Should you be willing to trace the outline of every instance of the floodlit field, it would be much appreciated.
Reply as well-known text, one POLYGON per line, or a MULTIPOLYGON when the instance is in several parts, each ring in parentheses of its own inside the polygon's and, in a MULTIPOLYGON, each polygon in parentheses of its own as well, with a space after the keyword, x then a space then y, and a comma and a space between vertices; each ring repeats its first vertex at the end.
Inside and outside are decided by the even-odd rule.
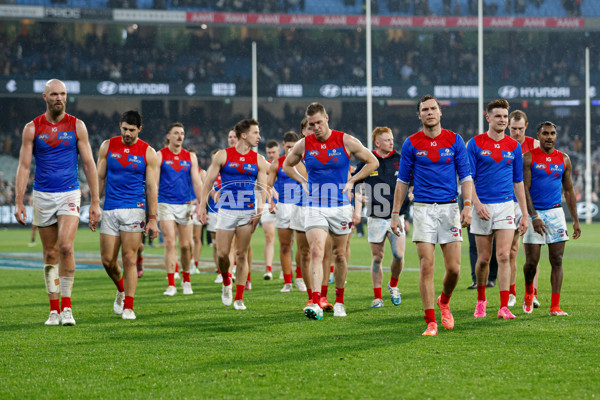
MULTIPOLYGON (((522 312, 523 279, 521 269, 524 257, 519 258, 517 320, 509 321, 495 319, 499 301, 498 288, 488 289, 488 317, 476 321, 473 315, 477 293, 465 289, 471 282, 466 245, 463 250, 463 274, 451 302, 457 326, 450 332, 441 327, 438 337, 420 337, 425 327, 418 287, 417 260, 413 243, 407 244, 406 269, 400 279, 402 304, 396 308, 384 295, 385 308, 369 309, 372 298, 370 275, 366 269, 349 272, 346 294, 348 318, 335 318, 328 313, 322 321, 307 320, 301 311, 306 301, 306 293, 279 293, 283 280, 262 281, 263 266, 254 266, 253 290, 244 294, 248 311, 236 311, 220 303, 220 285, 213 284, 215 273, 192 275, 193 296, 163 297, 166 286, 165 273, 149 269, 139 282, 135 305, 137 321, 123 321, 111 311, 116 288, 102 270, 76 272, 73 296, 75 327, 45 327, 48 305, 41 270, 0 269, 2 296, 0 319, 0 399, 102 398, 106 399, 249 398, 329 399, 366 398, 504 398, 508 399, 593 398, 600 396, 600 317, 598 295, 600 287, 600 225, 584 226, 581 240, 568 242, 564 262, 565 269, 561 307, 571 315, 565 318, 548 317, 550 297, 549 266, 547 259, 542 260, 539 295, 542 307, 529 316, 522 312)), ((42 246, 28 247, 29 229, 0 230, 0 252, 40 252, 42 246)), ((353 239, 350 264, 368 266, 371 255, 365 237, 353 239)), ((98 234, 79 229, 75 251, 98 253, 98 234)), ((255 259, 262 260, 263 235, 259 229, 253 240, 255 259)), ((441 253, 437 256, 436 290, 439 294, 443 272, 441 253)), ((162 249, 148 249, 147 254, 161 255, 162 249)), ((203 257, 208 257, 211 250, 205 246, 203 257)), ((333 302, 333 286, 328 299, 333 302)))

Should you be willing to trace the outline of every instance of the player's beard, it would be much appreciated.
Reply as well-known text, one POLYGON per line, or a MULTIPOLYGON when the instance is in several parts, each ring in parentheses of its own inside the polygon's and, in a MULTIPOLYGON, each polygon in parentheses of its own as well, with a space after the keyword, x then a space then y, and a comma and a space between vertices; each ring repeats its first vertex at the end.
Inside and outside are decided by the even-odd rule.
POLYGON ((120 135, 122 136, 122 140, 124 144, 128 146, 133 144, 136 139, 137 138, 132 136, 120 135))
POLYGON ((53 118, 54 119, 60 116, 64 113, 65 113, 66 109, 65 103, 61 102, 59 105, 56 101, 53 103, 48 102, 48 109, 50 113, 53 118))

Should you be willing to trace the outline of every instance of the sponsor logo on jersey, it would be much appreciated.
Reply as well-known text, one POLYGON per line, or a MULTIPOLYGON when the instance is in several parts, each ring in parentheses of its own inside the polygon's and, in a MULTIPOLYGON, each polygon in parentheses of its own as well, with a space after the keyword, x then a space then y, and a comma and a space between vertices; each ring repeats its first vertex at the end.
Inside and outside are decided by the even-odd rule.
POLYGON ((341 156, 342 154, 342 152, 338 149, 331 149, 327 150, 327 156, 332 157, 341 156))
POLYGON ((502 153, 504 158, 512 160, 515 158, 514 153, 510 151, 503 151, 502 153))
POLYGON ((245 163, 243 165, 243 169, 247 171, 256 171, 256 169, 257 169, 255 164, 251 164, 245 163))
POLYGON ((439 153, 440 157, 447 157, 454 156, 454 152, 449 148, 445 148, 447 149, 439 149, 439 153))
POLYGON ((557 172, 562 172, 563 170, 561 165, 551 164, 550 167, 550 171, 557 172))
POLYGON ((427 156, 428 152, 425 150, 421 150, 420 152, 419 150, 416 154, 417 157, 422 157, 427 156))
POLYGON ((135 155, 129 155, 128 158, 128 162, 136 164, 142 164, 143 160, 142 157, 135 155))
POLYGON ((184 167, 188 167, 189 169, 190 165, 190 161, 187 161, 183 160, 185 161, 180 161, 180 166, 184 167))

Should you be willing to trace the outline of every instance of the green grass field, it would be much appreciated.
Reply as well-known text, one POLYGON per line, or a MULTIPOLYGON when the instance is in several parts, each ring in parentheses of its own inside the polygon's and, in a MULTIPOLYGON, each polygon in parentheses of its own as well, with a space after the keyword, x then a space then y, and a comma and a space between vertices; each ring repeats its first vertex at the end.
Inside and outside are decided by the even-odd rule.
MULTIPOLYGON (((477 293, 465 289, 471 282, 466 245, 463 249, 462 277, 451 303, 457 326, 450 332, 441 327, 438 337, 420 337, 425 327, 418 287, 417 259, 414 244, 407 243, 406 268, 400 279, 403 303, 395 308, 385 295, 385 308, 369 309, 372 296, 370 274, 363 270, 349 272, 346 294, 347 318, 333 318, 330 313, 321 321, 308 320, 302 314, 306 293, 278 293, 283 281, 262 281, 263 267, 257 267, 253 276, 253 290, 245 294, 246 312, 235 311, 220 304, 220 288, 211 272, 192 276, 194 296, 163 297, 166 282, 164 272, 149 270, 139 282, 135 303, 137 321, 123 321, 111 311, 116 288, 103 271, 77 271, 72 301, 77 327, 45 327, 48 305, 41 270, 0 269, 3 298, 0 322, 0 399, 76 398, 97 399, 212 398, 326 398, 407 398, 416 399, 467 398, 500 399, 595 398, 600 397, 600 347, 598 297, 600 286, 600 224, 589 226, 584 225, 582 239, 568 242, 564 262, 564 280, 561 307, 571 315, 564 318, 548 317, 550 297, 549 266, 546 258, 542 262, 539 290, 542 307, 525 316, 520 307, 523 291, 523 277, 519 267, 517 286, 519 302, 514 309, 517 319, 510 322, 494 318, 499 303, 498 288, 488 289, 488 317, 477 320, 472 316, 477 293)), ((0 230, 0 253, 40 251, 40 246, 28 248, 29 229, 0 230)), ((371 255, 365 238, 353 238, 350 265, 369 265, 371 255)), ((98 252, 98 234, 82 229, 77 233, 76 252, 98 252)), ((259 230, 253 240, 255 259, 261 260, 264 238, 259 230)), ((439 294, 443 272, 441 253, 437 253, 436 289, 439 294)), ((162 254, 162 249, 148 249, 147 254, 162 254)), ((210 249, 205 247, 203 257, 208 257, 210 249)), ((333 287, 328 297, 333 300, 333 287)))

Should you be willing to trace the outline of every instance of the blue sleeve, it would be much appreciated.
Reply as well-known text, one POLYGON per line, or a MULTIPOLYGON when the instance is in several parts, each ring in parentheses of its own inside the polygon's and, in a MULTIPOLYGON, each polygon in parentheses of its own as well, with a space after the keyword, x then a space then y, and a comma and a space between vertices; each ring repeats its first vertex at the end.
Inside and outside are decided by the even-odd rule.
POLYGON ((522 151, 521 147, 519 143, 517 143, 517 147, 514 151, 515 153, 515 157, 513 169, 513 181, 514 183, 518 183, 523 181, 523 164, 522 151))
POLYGON ((469 159, 467 155, 467 150, 464 141, 460 135, 456 134, 456 139, 454 145, 453 144, 455 155, 456 153, 455 162, 455 167, 458 174, 459 179, 461 180, 471 175, 471 171, 469 159))
POLYGON ((411 143, 409 138, 407 138, 404 143, 402 147, 401 154, 401 159, 399 168, 398 173, 398 179, 404 183, 409 184, 413 176, 414 162, 414 148, 411 143))
POLYGON ((467 145, 467 152, 469 163, 471 175, 474 181, 476 179, 477 173, 476 164, 477 166, 477 146, 476 146, 474 138, 473 138, 471 139, 470 139, 467 145))

